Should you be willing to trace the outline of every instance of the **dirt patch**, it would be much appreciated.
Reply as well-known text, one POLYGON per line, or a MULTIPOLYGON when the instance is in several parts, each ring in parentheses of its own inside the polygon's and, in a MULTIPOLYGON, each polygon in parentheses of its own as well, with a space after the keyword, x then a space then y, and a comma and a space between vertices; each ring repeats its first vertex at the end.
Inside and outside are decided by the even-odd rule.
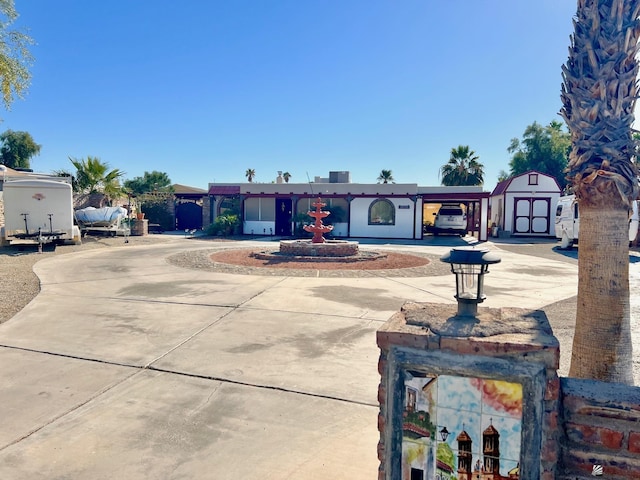
POLYGON ((354 262, 347 259, 343 261, 338 261, 334 258, 329 261, 304 259, 280 257, 267 259, 254 257, 255 250, 232 250, 213 253, 210 257, 212 261, 236 265, 263 268, 269 268, 311 270, 379 270, 411 268, 427 265, 432 262, 428 258, 405 254, 395 253, 388 253, 383 257, 376 258, 354 262))

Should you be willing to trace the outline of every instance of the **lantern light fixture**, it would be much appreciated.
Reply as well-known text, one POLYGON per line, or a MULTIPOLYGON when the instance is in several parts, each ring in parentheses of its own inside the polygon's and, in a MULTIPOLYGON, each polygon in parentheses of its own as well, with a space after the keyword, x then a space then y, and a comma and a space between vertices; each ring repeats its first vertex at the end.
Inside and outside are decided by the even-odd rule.
POLYGON ((458 309, 457 316, 462 317, 476 317, 477 313, 477 305, 483 302, 486 297, 484 293, 484 276, 488 271, 488 266, 500 262, 501 258, 487 249, 471 247, 454 248, 448 253, 441 257, 441 261, 450 264, 452 273, 456 275, 456 293, 455 297, 458 303, 458 309))

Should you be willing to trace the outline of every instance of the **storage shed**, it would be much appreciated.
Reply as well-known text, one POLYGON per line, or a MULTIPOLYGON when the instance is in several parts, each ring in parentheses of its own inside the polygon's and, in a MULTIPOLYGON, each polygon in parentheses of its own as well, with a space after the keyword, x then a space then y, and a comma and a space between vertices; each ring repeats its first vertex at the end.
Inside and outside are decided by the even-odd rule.
POLYGON ((554 236, 554 211, 561 193, 561 189, 554 177, 537 171, 530 171, 511 177, 499 183, 490 195, 491 221, 493 226, 506 235, 523 236, 554 236))

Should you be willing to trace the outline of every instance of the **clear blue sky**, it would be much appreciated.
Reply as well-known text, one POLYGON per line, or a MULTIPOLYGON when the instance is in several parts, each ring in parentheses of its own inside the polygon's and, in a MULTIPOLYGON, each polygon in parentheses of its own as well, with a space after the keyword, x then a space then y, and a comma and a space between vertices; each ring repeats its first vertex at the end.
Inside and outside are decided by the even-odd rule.
POLYGON ((508 170, 510 139, 521 138, 525 128, 535 121, 545 125, 559 118, 562 63, 566 62, 576 0, 210 0, 107 0, 17 0, 18 22, 35 39, 33 81, 25 100, 16 100, 10 112, 0 112, 0 129, 27 130, 43 148, 30 164, 39 172, 73 168, 67 157, 95 156, 126 173, 127 180, 153 170, 166 172, 173 182, 206 189, 209 182, 244 182, 246 169, 255 168, 257 182, 273 182, 279 170, 290 172, 295 183, 336 170, 350 170, 353 183, 375 183, 381 169, 391 169, 396 182, 439 186, 438 172, 455 146, 470 145, 485 166, 485 189, 492 190, 500 170, 508 170))

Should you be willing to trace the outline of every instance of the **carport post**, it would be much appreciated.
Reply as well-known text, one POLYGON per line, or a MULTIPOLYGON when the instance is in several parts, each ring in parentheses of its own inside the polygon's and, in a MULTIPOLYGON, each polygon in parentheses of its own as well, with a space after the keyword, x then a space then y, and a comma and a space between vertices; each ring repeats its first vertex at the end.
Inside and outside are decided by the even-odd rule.
POLYGON ((480 212, 479 216, 480 220, 480 224, 479 241, 487 241, 488 237, 488 198, 485 197, 480 199, 480 212))

